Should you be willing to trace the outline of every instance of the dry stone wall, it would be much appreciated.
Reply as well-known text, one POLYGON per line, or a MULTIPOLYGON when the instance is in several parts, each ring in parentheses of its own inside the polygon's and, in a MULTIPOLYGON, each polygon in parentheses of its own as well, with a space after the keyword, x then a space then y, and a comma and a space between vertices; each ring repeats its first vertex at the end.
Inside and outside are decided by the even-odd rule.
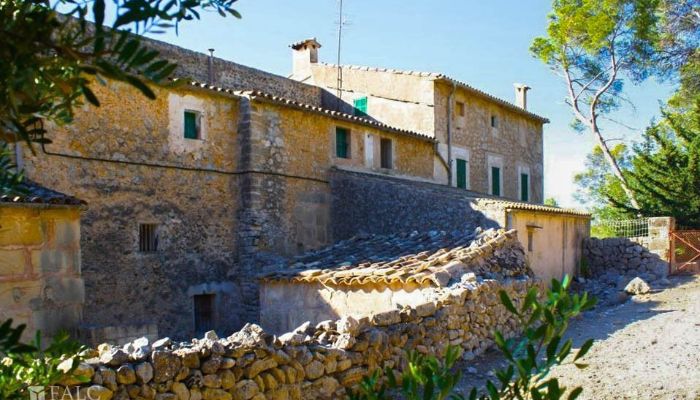
MULTIPOLYGON (((498 291, 505 290, 518 307, 530 287, 540 285, 537 280, 530 278, 531 272, 524 258, 521 258, 522 275, 498 280, 482 278, 496 275, 467 273, 459 280, 446 287, 431 300, 418 304, 375 313, 359 319, 347 316, 337 320, 326 320, 313 325, 309 321, 290 332, 277 336, 269 334, 257 325, 247 324, 242 330, 222 339, 212 331, 188 343, 176 343, 167 338, 151 343, 144 337, 122 346, 100 345, 78 369, 77 374, 86 377, 90 383, 81 385, 82 392, 101 393, 100 399, 196 400, 331 399, 341 398, 363 378, 378 368, 400 368, 405 361, 405 351, 414 350, 426 354, 442 356, 449 345, 461 346, 465 359, 472 359, 493 345, 493 334, 497 330, 509 338, 519 332, 517 321, 500 303, 498 291)), ((495 245, 493 255, 479 262, 479 266, 497 272, 503 256, 497 249, 514 245, 512 240, 495 245)), ((77 384, 78 380, 65 378, 64 385, 77 384)))
POLYGON ((668 272, 668 262, 647 248, 644 240, 635 240, 628 238, 608 238, 602 239, 592 238, 584 242, 584 255, 586 259, 590 277, 613 281, 619 280, 620 284, 638 276, 648 282, 665 278, 668 272))

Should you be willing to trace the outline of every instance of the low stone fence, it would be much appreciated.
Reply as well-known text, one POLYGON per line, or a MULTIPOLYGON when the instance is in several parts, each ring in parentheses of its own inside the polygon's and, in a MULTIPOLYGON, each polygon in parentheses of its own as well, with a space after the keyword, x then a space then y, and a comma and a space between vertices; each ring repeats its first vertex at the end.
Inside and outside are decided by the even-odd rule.
POLYGON ((584 255, 587 260, 590 277, 600 278, 608 275, 621 276, 631 279, 638 276, 647 281, 665 278, 668 271, 668 262, 660 258, 657 254, 653 253, 641 244, 629 238, 608 238, 602 239, 592 238, 584 243, 584 255))
MULTIPOLYGON (((219 339, 214 332, 206 333, 205 338, 179 344, 162 339, 151 344, 144 337, 122 347, 99 346, 93 358, 82 364, 75 373, 90 379, 80 389, 101 400, 118 399, 192 400, 275 399, 327 399, 344 398, 347 388, 352 387, 377 368, 398 368, 403 361, 406 350, 415 350, 424 354, 443 355, 448 345, 462 346, 465 359, 471 359, 493 345, 493 330, 500 330, 507 338, 518 332, 516 319, 500 304, 498 292, 504 289, 519 305, 530 287, 539 283, 532 279, 498 281, 478 279, 468 273, 462 281, 452 286, 438 300, 415 306, 383 312, 357 320, 349 316, 336 321, 325 321, 313 326, 307 323, 293 331, 277 337, 266 333, 257 325, 248 324, 240 331, 224 339, 219 339)), ((78 383, 66 379, 65 384, 78 383)))

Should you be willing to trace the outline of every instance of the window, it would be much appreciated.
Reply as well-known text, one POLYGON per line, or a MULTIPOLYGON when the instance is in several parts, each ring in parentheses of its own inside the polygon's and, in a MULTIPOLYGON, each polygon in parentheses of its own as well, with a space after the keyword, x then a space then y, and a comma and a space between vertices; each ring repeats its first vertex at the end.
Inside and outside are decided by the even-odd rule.
POLYGON ((184 138, 189 139, 201 139, 200 130, 200 119, 201 121, 200 113, 195 111, 187 110, 184 113, 184 138))
POLYGON ((139 252, 153 252, 157 251, 158 244, 157 229, 157 224, 139 224, 139 252))
POLYGON ((361 97, 353 100, 354 109, 353 112, 355 116, 363 116, 361 117, 367 116, 367 106, 368 100, 366 96, 365 97, 361 97))
POLYGON ((380 152, 381 162, 380 164, 381 168, 391 169, 393 167, 392 152, 392 141, 389 139, 381 139, 380 144, 380 152))
POLYGON ((520 176, 520 200, 526 202, 530 201, 529 200, 529 174, 525 173, 521 173, 520 176))
POLYGON ((467 161, 463 159, 457 158, 456 161, 456 165, 457 169, 456 174, 457 188, 467 189, 467 161))
POLYGON ((497 116, 493 115, 491 117, 491 127, 496 128, 500 127, 499 126, 499 121, 497 116))
POLYGON ((527 237, 527 247, 529 252, 531 252, 533 251, 534 243, 533 245, 534 238, 534 234, 533 230, 529 229, 528 228, 527 237))
POLYGON ((497 196, 501 196, 501 167, 491 167, 491 194, 497 196))
POLYGON ((350 133, 348 129, 337 127, 336 130, 336 157, 341 158, 350 158, 350 133))
POLYGON ((214 329, 214 308, 215 294, 201 294, 194 296, 194 320, 195 332, 197 336, 201 335, 209 331, 214 329))
POLYGON ((465 104, 462 102, 456 102, 456 114, 461 117, 464 117, 465 115, 465 104))

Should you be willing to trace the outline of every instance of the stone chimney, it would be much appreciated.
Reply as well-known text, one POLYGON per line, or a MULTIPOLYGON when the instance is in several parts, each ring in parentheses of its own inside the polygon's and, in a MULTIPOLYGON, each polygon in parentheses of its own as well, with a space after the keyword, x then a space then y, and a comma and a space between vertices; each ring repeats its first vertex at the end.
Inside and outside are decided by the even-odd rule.
POLYGON ((524 84, 518 83, 514 83, 515 93, 515 104, 520 107, 526 110, 527 108, 527 91, 531 89, 530 87, 524 84))
POLYGON ((314 38, 310 38, 290 45, 293 51, 293 69, 291 78, 296 80, 303 81, 307 79, 311 76, 311 64, 314 64, 318 62, 318 50, 322 45, 314 38))

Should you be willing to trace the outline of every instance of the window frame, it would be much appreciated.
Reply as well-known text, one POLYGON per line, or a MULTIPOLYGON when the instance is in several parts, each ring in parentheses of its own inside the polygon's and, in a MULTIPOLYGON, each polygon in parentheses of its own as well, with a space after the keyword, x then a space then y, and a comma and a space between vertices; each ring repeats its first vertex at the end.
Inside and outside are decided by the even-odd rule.
POLYGON ((460 118, 461 118, 465 117, 466 111, 466 107, 464 102, 460 101, 455 101, 455 114, 460 118))
POLYGON ((498 155, 489 155, 487 159, 488 189, 488 193, 493 196, 504 197, 504 169, 503 160, 502 156, 498 155), (494 190, 494 185, 493 168, 497 168, 499 170, 498 191, 497 195, 494 190))
POLYGON ((202 140, 202 114, 200 111, 191 109, 183 109, 183 138, 187 140, 202 140), (194 119, 195 127, 194 125, 195 133, 195 137, 188 137, 188 115, 193 115, 194 119))
POLYGON ((159 231, 159 224, 153 223, 138 223, 138 253, 153 253, 158 252, 159 239, 158 235, 159 231))
POLYGON ((518 168, 518 197, 519 201, 526 202, 530 202, 532 197, 532 191, 531 187, 532 180, 529 167, 520 165, 518 168), (526 182, 527 188, 527 194, 526 198, 523 198, 523 182, 526 182), (527 177, 525 181, 523 181, 523 176, 527 177))
POLYGON ((335 126, 335 138, 334 136, 335 151, 334 149, 335 158, 342 159, 352 159, 351 130, 347 128, 339 126, 335 126), (341 154, 341 144, 339 139, 341 132, 344 137, 344 145, 343 149, 345 154, 341 154))
POLYGON ((499 129, 500 127, 500 123, 498 115, 494 114, 491 114, 490 121, 490 125, 492 129, 499 129))
POLYGON ((193 304, 192 312, 193 318, 193 330, 196 336, 201 335, 210 330, 214 330, 216 323, 216 302, 217 298, 216 293, 200 293, 198 294, 194 294, 192 298, 193 304), (198 312, 198 304, 203 305, 204 301, 198 301, 198 299, 205 299, 208 303, 208 326, 202 326, 202 312, 198 312))
POLYGON ((363 96, 353 99, 353 115, 360 117, 368 117, 368 96, 363 96))
POLYGON ((380 155, 380 168, 385 169, 394 169, 394 144, 392 139, 388 138, 380 138, 380 147, 379 151, 380 155), (385 144, 389 143, 387 148, 388 150, 385 151, 385 144), (388 156, 388 160, 387 160, 385 156, 388 156))

